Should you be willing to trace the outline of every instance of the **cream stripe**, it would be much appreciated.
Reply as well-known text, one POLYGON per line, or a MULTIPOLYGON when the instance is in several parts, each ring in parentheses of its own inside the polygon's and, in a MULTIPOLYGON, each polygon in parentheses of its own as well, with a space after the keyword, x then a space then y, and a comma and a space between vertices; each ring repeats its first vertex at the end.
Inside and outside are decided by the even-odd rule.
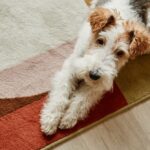
POLYGON ((13 66, 27 59, 47 51, 49 49, 53 48, 66 42, 66 41, 73 40, 77 35, 83 21, 87 13, 87 8, 83 0, 0 0, 0 11, 1 9, 0 18, 0 70, 2 70, 13 66))

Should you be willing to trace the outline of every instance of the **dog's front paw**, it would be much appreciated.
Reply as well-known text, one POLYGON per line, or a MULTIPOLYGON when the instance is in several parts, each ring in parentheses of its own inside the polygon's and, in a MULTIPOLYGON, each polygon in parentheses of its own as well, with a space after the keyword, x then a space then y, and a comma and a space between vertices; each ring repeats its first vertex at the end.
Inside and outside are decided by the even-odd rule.
POLYGON ((77 118, 73 116, 68 114, 69 115, 65 115, 62 119, 59 126, 60 129, 68 129, 72 128, 76 125, 78 120, 77 119, 77 118))
POLYGON ((56 133, 57 129, 60 119, 60 115, 59 114, 55 114, 54 112, 54 114, 50 114, 46 115, 47 114, 41 114, 41 120, 40 118, 41 127, 41 131, 45 133, 47 135, 51 135, 55 133, 56 133))

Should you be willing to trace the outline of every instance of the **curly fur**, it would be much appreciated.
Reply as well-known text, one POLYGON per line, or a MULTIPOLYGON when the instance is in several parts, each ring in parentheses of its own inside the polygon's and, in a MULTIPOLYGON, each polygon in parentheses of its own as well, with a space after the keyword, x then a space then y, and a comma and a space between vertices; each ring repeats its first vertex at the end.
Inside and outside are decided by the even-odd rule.
POLYGON ((144 53, 149 53, 150 49, 150 40, 149 33, 143 25, 141 21, 134 10, 133 10, 128 1, 123 1, 123 5, 119 1, 121 0, 111 0, 110 2, 106 3, 98 8, 93 8, 95 0, 92 4, 92 9, 90 13, 89 17, 85 22, 79 34, 79 36, 72 55, 66 60, 61 70, 57 73, 52 81, 52 88, 50 93, 49 98, 45 104, 41 112, 41 116, 40 121, 41 125, 41 129, 44 133, 49 135, 54 134, 57 130, 57 128, 66 129, 74 127, 78 121, 84 119, 90 111, 91 107, 97 103, 101 98, 105 92, 111 90, 113 85, 113 81, 119 71, 128 61, 131 58, 144 53), (99 77, 95 79, 89 75, 91 73, 99 77), (119 15, 119 17, 115 17, 119 15))

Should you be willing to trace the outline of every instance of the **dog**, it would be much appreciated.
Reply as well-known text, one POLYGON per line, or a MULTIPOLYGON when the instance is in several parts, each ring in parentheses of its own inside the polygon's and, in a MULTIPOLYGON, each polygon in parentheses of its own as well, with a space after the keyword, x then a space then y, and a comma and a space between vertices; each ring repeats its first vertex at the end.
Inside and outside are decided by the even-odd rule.
POLYGON ((146 54, 150 52, 150 35, 148 29, 149 24, 147 20, 145 25, 141 13, 139 13, 139 9, 143 9, 142 5, 144 6, 150 0, 144 0, 144 5, 141 1, 141 5, 134 5, 141 0, 127 0, 123 1, 117 0, 111 0, 107 2, 102 3, 101 1, 94 0, 91 2, 89 14, 87 20, 85 21, 81 30, 73 52, 70 57, 66 59, 63 65, 61 70, 57 72, 52 81, 52 88, 48 99, 44 105, 41 112, 40 117, 41 129, 45 134, 50 135, 54 134, 58 128, 63 129, 68 129, 74 127, 79 120, 83 120, 88 114, 91 108, 101 99, 105 92, 111 90, 113 87, 113 83, 114 79, 117 75, 120 70, 128 61, 128 60, 133 59, 139 55, 146 54), (138 9, 137 6, 141 6, 138 9))

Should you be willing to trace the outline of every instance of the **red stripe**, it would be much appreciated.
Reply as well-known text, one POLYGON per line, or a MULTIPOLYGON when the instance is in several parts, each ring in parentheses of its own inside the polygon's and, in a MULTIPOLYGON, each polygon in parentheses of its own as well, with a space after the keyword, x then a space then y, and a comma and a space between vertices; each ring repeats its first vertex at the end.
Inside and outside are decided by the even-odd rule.
POLYGON ((15 149, 28 150, 35 149, 39 149, 64 137, 96 121, 101 119, 107 115, 112 113, 127 105, 127 103, 125 99, 116 85, 114 87, 113 93, 107 93, 98 105, 97 104, 95 108, 93 108, 89 116, 86 120, 82 121, 74 128, 69 130, 61 131, 59 130, 55 135, 51 137, 47 137, 43 135, 40 131, 39 118, 39 113, 43 103, 46 98, 46 97, 41 98, 39 101, 36 101, 11 113, 0 118, 0 149, 10 150, 15 149))

